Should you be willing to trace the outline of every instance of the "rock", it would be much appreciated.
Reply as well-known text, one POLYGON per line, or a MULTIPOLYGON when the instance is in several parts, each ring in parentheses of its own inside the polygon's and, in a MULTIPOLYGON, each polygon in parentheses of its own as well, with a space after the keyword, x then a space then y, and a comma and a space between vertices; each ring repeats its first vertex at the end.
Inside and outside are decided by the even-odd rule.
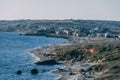
POLYGON ((80 72, 86 72, 86 70, 82 69, 81 68, 80 72))
POLYGON ((75 75, 75 73, 71 72, 70 71, 69 75, 75 75))
POLYGON ((32 69, 31 72, 31 74, 38 74, 38 70, 36 69, 32 69))
POLYGON ((44 68, 42 71, 43 73, 47 71, 45 70, 44 68))
POLYGON ((15 73, 18 74, 22 74, 22 72, 23 71, 19 70, 15 73))
POLYGON ((34 64, 39 65, 52 65, 61 64, 59 63, 55 60, 51 59, 51 60, 39 61, 34 64))
POLYGON ((93 70, 94 69, 91 67, 86 70, 89 72, 93 70))

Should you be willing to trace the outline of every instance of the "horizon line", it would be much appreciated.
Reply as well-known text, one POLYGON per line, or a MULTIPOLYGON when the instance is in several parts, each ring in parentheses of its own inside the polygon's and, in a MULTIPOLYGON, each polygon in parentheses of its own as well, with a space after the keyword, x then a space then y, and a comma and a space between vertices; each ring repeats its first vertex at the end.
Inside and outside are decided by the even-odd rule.
POLYGON ((73 19, 67 18, 65 19, 0 19, 0 21, 15 21, 19 20, 17 21, 22 20, 52 20, 50 21, 55 20, 86 20, 99 21, 120 21, 120 20, 116 20, 108 19, 73 19))

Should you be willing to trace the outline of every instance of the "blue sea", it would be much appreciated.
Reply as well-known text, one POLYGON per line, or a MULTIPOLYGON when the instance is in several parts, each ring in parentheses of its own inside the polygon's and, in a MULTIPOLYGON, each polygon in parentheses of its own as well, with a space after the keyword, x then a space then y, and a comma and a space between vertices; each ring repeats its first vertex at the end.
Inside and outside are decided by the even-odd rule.
POLYGON ((55 69, 55 68, 59 67, 58 65, 48 66, 42 66, 33 64, 34 60, 35 61, 34 57, 32 57, 29 53, 28 55, 28 50, 34 48, 42 46, 44 46, 52 44, 56 44, 61 43, 66 41, 66 39, 58 38, 49 38, 42 36, 27 36, 19 35, 18 33, 12 32, 0 32, 0 80, 54 80, 59 76, 57 75, 56 75, 50 72, 50 71, 55 69), (32 75, 30 72, 31 68, 32 70, 33 68, 37 68, 39 71, 40 72, 36 75, 32 75), (22 74, 21 75, 17 75, 16 72, 17 70, 21 70, 22 72, 22 74), (42 72, 42 70, 46 70, 46 72, 42 72))

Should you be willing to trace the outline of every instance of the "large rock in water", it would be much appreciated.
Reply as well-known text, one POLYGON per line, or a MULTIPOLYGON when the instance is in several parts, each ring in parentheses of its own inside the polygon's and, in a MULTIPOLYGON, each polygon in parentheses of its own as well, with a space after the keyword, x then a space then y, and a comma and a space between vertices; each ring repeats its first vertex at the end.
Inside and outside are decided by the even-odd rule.
POLYGON ((53 65, 60 64, 60 63, 53 59, 49 60, 41 61, 39 61, 34 64, 41 65, 53 65))
POLYGON ((19 75, 23 73, 21 72, 23 71, 19 70, 15 73, 19 75))
POLYGON ((31 74, 38 74, 38 70, 36 69, 32 69, 31 72, 31 74))

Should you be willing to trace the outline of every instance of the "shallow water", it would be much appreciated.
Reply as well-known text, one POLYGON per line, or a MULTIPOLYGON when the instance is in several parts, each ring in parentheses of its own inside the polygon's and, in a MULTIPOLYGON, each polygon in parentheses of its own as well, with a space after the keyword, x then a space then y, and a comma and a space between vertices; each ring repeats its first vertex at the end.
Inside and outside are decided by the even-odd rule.
POLYGON ((64 42, 66 41, 66 39, 56 38, 47 38, 43 36, 26 36, 20 35, 16 33, 10 32, 0 32, 0 80, 54 80, 57 76, 57 75, 50 73, 50 71, 58 67, 57 65, 51 66, 38 66, 31 63, 34 62, 35 59, 30 55, 27 52, 28 49, 30 49, 42 46, 64 42), (32 70, 33 68, 37 68, 39 70, 39 74, 35 75, 31 75, 30 72, 31 68, 32 70), (22 75, 17 75, 15 74, 17 70, 22 70, 22 75), (43 73, 42 71, 43 69, 47 71, 43 73))

